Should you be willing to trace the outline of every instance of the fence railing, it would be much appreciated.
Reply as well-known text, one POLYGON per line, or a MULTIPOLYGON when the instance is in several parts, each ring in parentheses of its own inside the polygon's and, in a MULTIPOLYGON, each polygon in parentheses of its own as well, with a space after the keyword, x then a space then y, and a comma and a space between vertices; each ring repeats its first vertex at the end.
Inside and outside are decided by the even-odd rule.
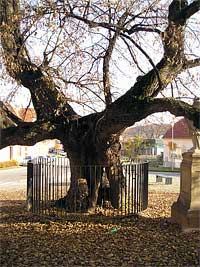
POLYGON ((122 165, 119 169, 114 169, 103 166, 74 166, 70 168, 69 159, 64 158, 35 159, 28 163, 27 172, 27 198, 28 210, 36 214, 62 217, 66 217, 73 214, 78 214, 82 213, 87 214, 87 209, 90 205, 91 201, 96 201, 96 209, 92 209, 94 213, 109 216, 128 216, 133 215, 147 208, 148 202, 148 163, 130 163, 122 165), (76 180, 72 177, 75 172, 76 180), (93 197, 96 193, 96 199, 93 197))

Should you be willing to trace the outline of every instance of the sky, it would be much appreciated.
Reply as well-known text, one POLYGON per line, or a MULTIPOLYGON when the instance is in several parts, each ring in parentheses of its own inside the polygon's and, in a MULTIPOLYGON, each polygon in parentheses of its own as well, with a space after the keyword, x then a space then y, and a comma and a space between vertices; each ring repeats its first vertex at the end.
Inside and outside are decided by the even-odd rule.
MULTIPOLYGON (((113 80, 113 85, 115 89, 115 95, 116 97, 127 91, 131 86, 133 86, 139 73, 135 70, 133 66, 127 62, 123 62, 118 58, 119 54, 116 53, 113 57, 113 62, 116 63, 112 65, 113 69, 112 70, 115 74, 113 80)), ((5 99, 9 100, 12 99, 12 104, 19 107, 22 106, 27 106, 30 100, 30 96, 29 91, 25 88, 20 87, 17 91, 16 89, 19 87, 15 82, 9 81, 5 81, 4 78, 5 73, 2 67, 0 69, 1 74, 0 75, 4 77, 0 79, 1 94, 0 92, 0 99, 5 100, 5 99), (16 91, 15 98, 12 98, 12 91, 16 91)), ((144 39, 143 45, 146 51, 151 51, 151 56, 154 62, 158 62, 162 55, 163 51, 158 49, 153 39, 147 35, 144 39)), ((196 74, 200 72, 199 68, 195 68, 190 70, 192 75, 190 80, 187 80, 186 75, 182 74, 182 78, 186 80, 185 83, 190 88, 191 92, 196 94, 196 95, 200 96, 200 92, 199 87, 200 81, 199 77, 196 81, 192 81, 193 77, 198 75, 196 74)), ((30 43, 31 49, 31 54, 35 55, 39 52, 40 56, 42 56, 42 46, 41 42, 30 43)), ((174 120, 174 116, 168 114, 160 114, 152 116, 152 121, 159 119, 159 120, 170 121, 174 120)), ((191 44, 194 48, 194 54, 199 55, 200 57, 200 44, 198 39, 194 42, 189 38, 188 48, 191 44)), ((149 69, 149 64, 146 64, 146 59, 140 54, 141 66, 145 72, 149 69)), ((87 108, 79 107, 76 104, 72 103, 72 105, 81 115, 85 115, 87 112, 87 108)), ((166 96, 171 96, 171 91, 170 87, 166 92, 166 96)), ((183 100, 191 102, 191 99, 185 99, 183 100)), ((193 97, 192 93, 190 97, 193 97)))

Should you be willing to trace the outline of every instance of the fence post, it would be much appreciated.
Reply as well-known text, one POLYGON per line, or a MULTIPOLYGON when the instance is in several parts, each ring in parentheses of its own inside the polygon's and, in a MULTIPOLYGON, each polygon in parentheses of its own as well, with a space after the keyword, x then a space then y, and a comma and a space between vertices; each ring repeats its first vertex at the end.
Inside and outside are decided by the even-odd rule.
POLYGON ((28 211, 32 211, 33 201, 33 163, 29 161, 27 165, 27 209, 28 211))
POLYGON ((149 166, 148 162, 144 163, 143 162, 144 170, 143 176, 144 174, 143 180, 144 178, 143 182, 144 180, 143 189, 143 199, 142 210, 143 210, 147 209, 148 205, 148 166, 149 166))

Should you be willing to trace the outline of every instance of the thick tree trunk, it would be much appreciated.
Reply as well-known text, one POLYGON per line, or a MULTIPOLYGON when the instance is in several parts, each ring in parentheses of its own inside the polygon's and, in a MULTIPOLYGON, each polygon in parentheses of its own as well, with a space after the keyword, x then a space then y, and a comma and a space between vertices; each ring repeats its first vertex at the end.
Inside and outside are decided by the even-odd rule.
POLYGON ((110 146, 105 148, 105 146, 97 143, 92 143, 91 139, 87 142, 77 142, 78 146, 72 151, 72 147, 66 149, 70 160, 71 176, 71 184, 68 193, 63 199, 59 199, 56 203, 56 205, 61 206, 70 211, 94 211, 97 205, 99 206, 108 207, 119 208, 122 176, 122 172, 121 167, 119 154, 120 150, 120 144, 118 138, 112 138, 112 142, 109 142, 110 146))
POLYGON ((121 201, 120 197, 123 190, 123 184, 124 176, 123 178, 122 168, 120 160, 120 152, 121 146, 119 142, 118 137, 112 144, 110 148, 107 151, 107 157, 108 163, 107 174, 110 185, 110 199, 112 207, 117 208, 115 209, 119 208, 120 203, 121 201))

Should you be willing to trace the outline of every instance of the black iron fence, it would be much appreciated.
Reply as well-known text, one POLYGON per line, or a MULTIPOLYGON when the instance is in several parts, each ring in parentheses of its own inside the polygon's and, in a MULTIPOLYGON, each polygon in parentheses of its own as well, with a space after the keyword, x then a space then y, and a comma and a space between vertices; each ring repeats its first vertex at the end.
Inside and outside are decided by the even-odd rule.
POLYGON ((36 159, 28 163, 27 174, 27 196, 28 210, 36 214, 63 217, 80 214, 90 214, 90 211, 99 215, 112 216, 128 216, 133 215, 147 208, 148 202, 148 163, 131 163, 125 164, 117 168, 110 168, 102 166, 76 166, 70 167, 68 158, 46 158, 41 159, 36 159), (93 201, 93 209, 90 208, 93 201), (75 178, 72 176, 76 174, 75 178))

